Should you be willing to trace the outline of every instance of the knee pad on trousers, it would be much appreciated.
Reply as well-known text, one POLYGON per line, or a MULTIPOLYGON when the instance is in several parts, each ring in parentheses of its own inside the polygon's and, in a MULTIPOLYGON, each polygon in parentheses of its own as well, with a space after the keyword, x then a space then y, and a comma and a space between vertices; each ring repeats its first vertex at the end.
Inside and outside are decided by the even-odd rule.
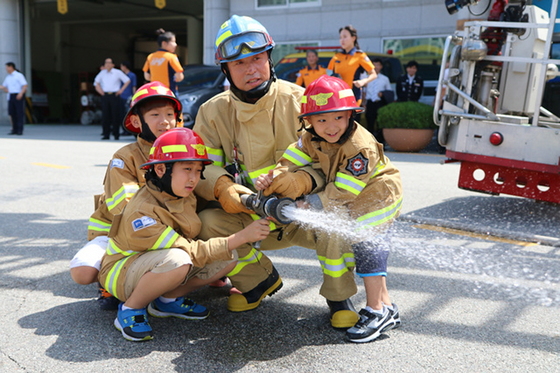
POLYGON ((362 242, 357 244, 353 244, 352 247, 354 254, 356 266, 356 274, 361 277, 372 276, 387 276, 387 262, 389 254, 389 250, 385 245, 375 242, 362 242))

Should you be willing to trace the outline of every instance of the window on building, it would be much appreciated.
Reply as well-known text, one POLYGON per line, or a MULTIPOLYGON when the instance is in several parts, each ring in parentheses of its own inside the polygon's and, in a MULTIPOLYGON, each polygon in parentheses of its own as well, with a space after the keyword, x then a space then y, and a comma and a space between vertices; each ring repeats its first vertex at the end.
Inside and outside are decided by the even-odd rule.
POLYGON ((280 7, 301 6, 319 6, 321 1, 322 0, 256 0, 257 8, 268 7, 280 7))
POLYGON ((383 40, 383 51, 386 53, 392 53, 395 57, 399 58, 404 65, 411 60, 417 61, 419 65, 419 74, 426 80, 438 80, 440 67, 445 43, 445 37, 408 38, 388 39, 383 40))

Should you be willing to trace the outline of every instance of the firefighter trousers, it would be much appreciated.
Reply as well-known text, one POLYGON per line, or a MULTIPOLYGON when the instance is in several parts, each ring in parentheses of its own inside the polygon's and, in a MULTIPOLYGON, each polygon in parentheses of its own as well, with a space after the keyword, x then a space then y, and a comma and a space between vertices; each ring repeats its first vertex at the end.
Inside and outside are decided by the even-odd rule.
MULTIPOLYGON (((250 243, 237 248, 239 258, 237 266, 228 275, 233 286, 242 292, 247 292, 251 290, 268 277, 272 272, 273 265, 271 261, 262 251, 280 249, 295 246, 299 246, 315 250, 323 271, 323 282, 319 293, 327 299, 333 301, 341 301, 349 298, 357 292, 353 270, 355 265, 350 243, 335 235, 331 236, 325 233, 303 228, 292 223, 287 225, 277 225, 267 238, 260 243, 260 250, 255 249, 250 243)), ((207 240, 214 237, 226 237, 241 230, 253 222, 253 218, 247 214, 230 214, 219 208, 208 208, 198 213, 202 223, 202 229, 198 239, 207 240)))

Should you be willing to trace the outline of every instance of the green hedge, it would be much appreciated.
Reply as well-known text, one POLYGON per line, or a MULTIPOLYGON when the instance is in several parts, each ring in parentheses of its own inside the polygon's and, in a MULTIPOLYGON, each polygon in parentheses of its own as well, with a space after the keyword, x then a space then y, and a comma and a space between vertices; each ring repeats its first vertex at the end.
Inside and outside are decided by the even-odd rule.
POLYGON ((410 101, 408 102, 394 102, 379 109, 377 120, 380 128, 400 128, 423 129, 433 129, 437 128, 433 121, 433 107, 429 105, 417 102, 410 101))

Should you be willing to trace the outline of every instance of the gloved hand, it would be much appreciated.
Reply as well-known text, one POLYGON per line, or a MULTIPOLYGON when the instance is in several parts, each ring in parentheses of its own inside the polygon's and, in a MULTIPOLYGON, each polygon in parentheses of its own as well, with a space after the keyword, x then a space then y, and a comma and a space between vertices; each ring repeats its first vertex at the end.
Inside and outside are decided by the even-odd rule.
POLYGON ((273 193, 277 193, 282 197, 287 197, 295 200, 297 198, 305 194, 309 194, 312 190, 312 178, 306 171, 298 171, 296 172, 285 172, 281 173, 277 176, 275 176, 270 186, 264 190, 263 194, 267 196, 273 193))
POLYGON ((253 211, 247 209, 241 202, 240 195, 245 194, 252 194, 253 192, 245 186, 235 183, 226 175, 222 176, 216 181, 214 189, 214 196, 220 203, 225 212, 232 213, 239 213, 243 212, 251 214, 253 211))

